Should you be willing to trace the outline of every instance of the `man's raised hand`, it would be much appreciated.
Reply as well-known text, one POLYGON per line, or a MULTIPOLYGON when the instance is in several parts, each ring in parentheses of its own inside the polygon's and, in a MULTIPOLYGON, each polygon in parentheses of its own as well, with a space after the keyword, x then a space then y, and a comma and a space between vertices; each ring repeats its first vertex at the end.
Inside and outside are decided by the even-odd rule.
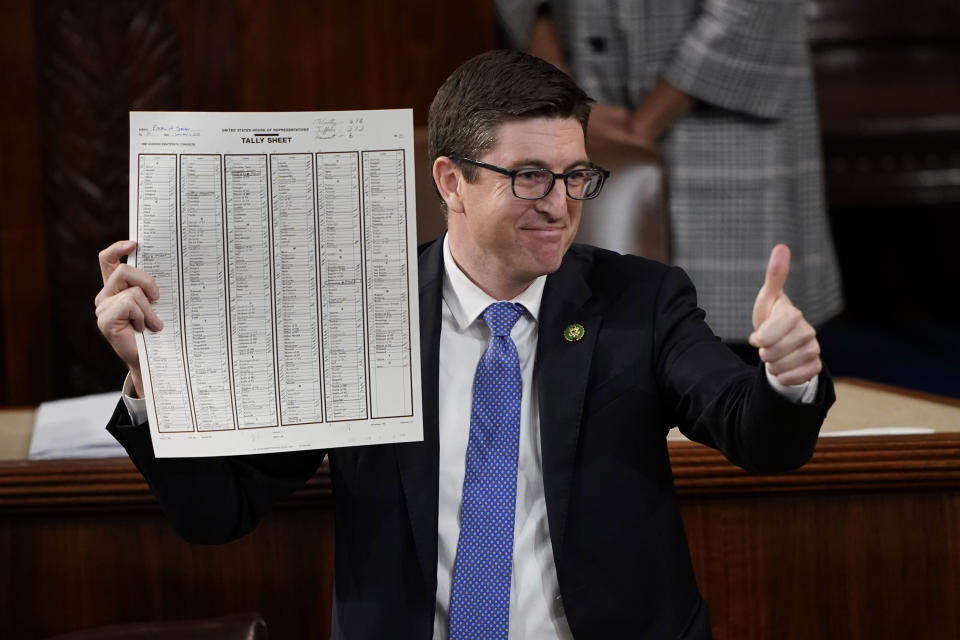
POLYGON ((786 245, 780 244, 773 248, 767 268, 765 281, 755 301, 753 312, 753 331, 749 337, 749 343, 759 349, 759 355, 768 370, 782 384, 788 386, 801 384, 813 378, 821 372, 820 348, 815 329, 806 320, 800 310, 795 307, 783 291, 783 287, 789 273, 790 251, 786 245))
POLYGON ((152 308, 152 303, 159 299, 159 290, 152 276, 121 261, 122 257, 131 254, 137 245, 135 241, 126 240, 116 242, 99 253, 99 262, 104 286, 95 298, 97 322, 98 328, 118 355, 127 365, 136 391, 142 397, 143 392, 135 337, 135 333, 149 329, 156 332, 163 328, 163 324, 152 308))

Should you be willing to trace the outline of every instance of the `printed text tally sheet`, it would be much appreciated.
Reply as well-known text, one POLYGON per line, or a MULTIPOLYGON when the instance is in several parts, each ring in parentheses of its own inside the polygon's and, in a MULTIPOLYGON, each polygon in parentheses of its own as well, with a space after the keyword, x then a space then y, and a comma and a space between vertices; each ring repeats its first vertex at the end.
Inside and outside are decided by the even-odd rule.
POLYGON ((146 332, 137 339, 154 451, 158 457, 233 455, 422 440, 422 424, 412 119, 411 110, 252 113, 130 112, 130 237, 140 243, 129 261, 155 277, 161 294, 154 307, 165 326, 161 332, 146 332))

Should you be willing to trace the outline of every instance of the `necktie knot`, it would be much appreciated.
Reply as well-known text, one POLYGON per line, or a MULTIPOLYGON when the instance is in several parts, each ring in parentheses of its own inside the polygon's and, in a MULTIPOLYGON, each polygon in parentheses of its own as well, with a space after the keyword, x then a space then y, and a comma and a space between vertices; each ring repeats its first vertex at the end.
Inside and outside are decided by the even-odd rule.
POLYGON ((488 306, 483 312, 482 316, 490 329, 492 336, 509 336, 513 327, 523 312, 524 308, 522 305, 509 302, 498 302, 488 306))

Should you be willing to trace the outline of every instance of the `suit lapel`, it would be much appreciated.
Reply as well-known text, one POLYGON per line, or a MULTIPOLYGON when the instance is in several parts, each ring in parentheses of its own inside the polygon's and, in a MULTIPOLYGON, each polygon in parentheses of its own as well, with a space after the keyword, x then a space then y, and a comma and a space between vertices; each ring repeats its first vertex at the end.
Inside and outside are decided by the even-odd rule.
POLYGON ((584 258, 569 251, 560 269, 547 278, 541 310, 535 374, 538 391, 543 476, 549 527, 555 557, 559 557, 562 548, 587 380, 601 319, 599 314, 589 312, 584 306, 592 293, 584 278, 584 258), (584 332, 580 340, 568 340, 564 332, 573 324, 582 325, 584 332))
POLYGON ((434 242, 421 252, 418 263, 423 416, 424 441, 396 445, 399 471, 410 518, 418 557, 426 585, 435 587, 437 564, 438 526, 438 489, 439 467, 438 410, 439 343, 440 339, 442 288, 442 239, 434 242))

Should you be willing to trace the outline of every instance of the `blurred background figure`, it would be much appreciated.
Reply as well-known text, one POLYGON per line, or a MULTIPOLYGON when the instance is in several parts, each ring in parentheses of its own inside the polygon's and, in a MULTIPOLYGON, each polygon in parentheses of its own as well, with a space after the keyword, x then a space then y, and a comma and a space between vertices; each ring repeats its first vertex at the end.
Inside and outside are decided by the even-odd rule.
POLYGON ((686 269, 696 283, 710 326, 745 357, 755 359, 755 351, 744 344, 752 328, 749 314, 745 313, 770 246, 785 242, 795 251, 788 294, 816 326, 838 314, 843 305, 839 270, 826 213, 804 1, 785 1, 762 3, 740 0, 556 0, 497 0, 503 30, 514 46, 526 49, 568 71, 596 101, 589 135, 660 151, 668 173, 673 262, 686 269))

